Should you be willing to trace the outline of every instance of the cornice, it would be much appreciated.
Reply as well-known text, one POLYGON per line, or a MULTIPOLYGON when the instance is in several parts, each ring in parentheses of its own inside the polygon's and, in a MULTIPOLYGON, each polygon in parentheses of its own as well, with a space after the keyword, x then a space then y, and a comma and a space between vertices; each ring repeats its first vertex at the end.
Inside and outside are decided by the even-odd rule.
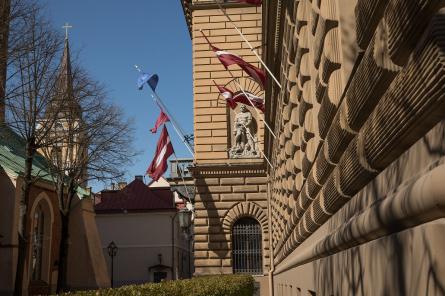
POLYGON ((266 176, 266 168, 264 162, 251 162, 253 163, 229 164, 197 164, 194 166, 189 168, 190 171, 195 178, 204 177, 242 177, 247 175, 252 177, 257 176, 266 176))
MULTIPOLYGON (((210 0, 212 1, 201 1, 193 3, 193 0, 180 0, 182 5, 185 18, 189 31, 190 37, 192 38, 193 25, 192 24, 192 12, 196 10, 202 10, 219 9, 219 6, 216 1, 210 0)), ((221 7, 226 8, 234 8, 251 7, 251 5, 235 2, 223 2, 225 3, 220 3, 221 7)))

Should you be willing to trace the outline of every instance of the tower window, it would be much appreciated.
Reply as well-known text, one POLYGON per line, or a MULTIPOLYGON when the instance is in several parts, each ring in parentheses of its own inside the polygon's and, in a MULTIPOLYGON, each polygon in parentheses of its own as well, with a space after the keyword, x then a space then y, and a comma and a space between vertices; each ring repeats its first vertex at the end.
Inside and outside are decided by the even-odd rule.
POLYGON ((242 218, 236 221, 232 229, 232 242, 233 246, 232 251, 232 255, 233 273, 262 274, 263 271, 262 266, 262 237, 261 226, 254 218, 242 218))

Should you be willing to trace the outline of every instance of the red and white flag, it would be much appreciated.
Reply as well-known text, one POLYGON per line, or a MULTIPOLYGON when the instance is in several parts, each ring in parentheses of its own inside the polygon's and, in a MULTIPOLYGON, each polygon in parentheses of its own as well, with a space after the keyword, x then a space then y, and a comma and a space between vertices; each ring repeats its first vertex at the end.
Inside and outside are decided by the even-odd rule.
POLYGON ((230 65, 236 64, 242 69, 252 78, 264 88, 266 80, 266 76, 264 71, 256 67, 245 61, 237 55, 226 51, 221 50, 211 44, 206 35, 201 31, 202 34, 216 55, 219 60, 227 70, 230 65))
POLYGON ((262 4, 262 0, 235 0, 235 2, 242 3, 253 4, 251 5, 261 6, 262 4))
POLYGON ((155 123, 155 126, 151 129, 149 130, 153 133, 156 133, 158 128, 163 124, 169 120, 168 116, 162 111, 161 111, 155 123))
POLYGON ((243 92, 236 94, 233 93, 233 92, 226 88, 222 86, 216 85, 221 94, 225 99, 227 104, 231 109, 235 109, 237 105, 237 103, 241 103, 247 105, 252 106, 260 110, 264 113, 265 109, 264 105, 264 101, 262 98, 255 96, 252 94, 248 92, 247 91, 245 96, 243 92), (248 98, 246 96, 247 94, 248 98))
POLYGON ((231 109, 235 109, 237 105, 237 104, 233 99, 233 92, 226 88, 215 84, 218 89, 223 97, 225 98, 226 102, 226 103, 231 109))
POLYGON ((167 160, 174 152, 174 150, 169 137, 168 132, 165 126, 164 126, 157 144, 156 151, 154 158, 147 170, 147 174, 156 182, 166 171, 168 166, 167 164, 167 160))

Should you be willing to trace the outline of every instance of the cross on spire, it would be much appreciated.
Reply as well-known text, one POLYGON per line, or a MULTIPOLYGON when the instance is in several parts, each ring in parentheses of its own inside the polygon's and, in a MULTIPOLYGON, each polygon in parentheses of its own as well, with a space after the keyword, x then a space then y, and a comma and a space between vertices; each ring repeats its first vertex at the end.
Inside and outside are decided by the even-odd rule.
POLYGON ((65 39, 68 39, 68 30, 72 28, 72 26, 67 23, 65 23, 65 25, 61 28, 64 28, 66 32, 66 36, 65 39))

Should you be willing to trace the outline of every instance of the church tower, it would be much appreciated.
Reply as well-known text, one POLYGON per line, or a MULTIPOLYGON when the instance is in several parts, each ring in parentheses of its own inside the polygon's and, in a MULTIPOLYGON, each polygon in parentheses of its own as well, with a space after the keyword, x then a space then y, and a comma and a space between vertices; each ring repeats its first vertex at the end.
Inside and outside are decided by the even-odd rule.
POLYGON ((73 76, 70 56, 70 52, 68 36, 66 36, 63 54, 61 61, 60 68, 55 87, 56 94, 54 99, 50 102, 46 112, 48 118, 55 119, 53 130, 49 139, 53 143, 50 153, 46 154, 51 156, 53 162, 56 162, 59 168, 68 168, 73 165, 77 165, 86 149, 82 141, 84 141, 82 126, 82 113, 80 104, 75 96, 73 86, 73 76))

